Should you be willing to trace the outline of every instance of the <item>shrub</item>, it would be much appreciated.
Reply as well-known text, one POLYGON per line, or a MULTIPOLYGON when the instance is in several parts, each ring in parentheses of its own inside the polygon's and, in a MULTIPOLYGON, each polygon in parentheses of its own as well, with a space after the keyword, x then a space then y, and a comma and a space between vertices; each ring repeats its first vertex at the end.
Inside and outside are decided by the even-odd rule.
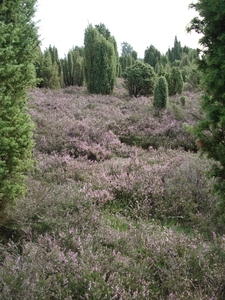
POLYGON ((186 97, 185 96, 181 96, 180 101, 182 106, 185 106, 186 102, 186 97))
POLYGON ((154 90, 156 82, 156 75, 153 68, 148 64, 144 64, 139 62, 135 62, 132 66, 128 67, 123 75, 125 79, 125 86, 128 91, 130 96, 132 96, 136 97, 141 95, 146 96, 153 95, 154 90))

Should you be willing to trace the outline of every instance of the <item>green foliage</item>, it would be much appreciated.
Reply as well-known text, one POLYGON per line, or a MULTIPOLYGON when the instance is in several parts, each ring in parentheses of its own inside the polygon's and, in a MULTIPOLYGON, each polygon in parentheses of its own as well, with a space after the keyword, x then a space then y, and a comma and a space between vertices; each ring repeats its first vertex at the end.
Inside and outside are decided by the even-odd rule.
POLYGON ((169 95, 181 94, 183 90, 183 81, 180 69, 177 67, 172 67, 171 71, 168 77, 168 81, 169 95))
POLYGON ((104 29, 103 25, 96 29, 91 24, 85 29, 84 50, 84 67, 85 77, 87 88, 90 93, 101 94, 111 94, 114 88, 115 82, 118 72, 119 68, 118 59, 118 54, 116 51, 116 43, 114 38, 110 36, 108 31, 104 29))
POLYGON ((224 203, 225 195, 225 121, 225 89, 225 75, 224 71, 225 67, 225 54, 224 50, 225 38, 224 28, 225 16, 225 2, 222 0, 215 1, 201 0, 190 6, 196 9, 199 13, 200 16, 193 19, 188 30, 194 30, 203 35, 199 42, 203 47, 201 59, 198 60, 198 67, 202 74, 202 78, 204 89, 204 94, 202 98, 202 108, 205 114, 204 119, 201 120, 194 126, 193 131, 195 135, 201 142, 203 153, 207 153, 207 156, 219 162, 214 168, 211 175, 219 179, 216 189, 221 195, 221 213, 225 215, 225 207, 224 203))
POLYGON ((82 86, 84 82, 84 72, 83 57, 79 54, 81 53, 78 47, 76 47, 68 52, 67 56, 63 59, 62 58, 61 62, 63 73, 63 81, 65 86, 72 86, 76 85, 78 86, 82 86))
POLYGON ((185 106, 186 104, 186 97, 185 96, 181 96, 180 101, 182 106, 185 106))
POLYGON ((182 54, 182 49, 180 41, 177 40, 177 36, 175 36, 174 43, 174 47, 173 45, 172 49, 168 49, 168 50, 167 54, 170 62, 172 63, 176 60, 181 60, 182 54))
POLYGON ((24 176, 26 172, 32 164, 32 154, 33 142, 32 138, 33 126, 28 113, 27 102, 27 89, 31 87, 35 81, 33 74, 34 69, 33 64, 37 50, 38 42, 37 30, 35 24, 32 20, 35 10, 35 0, 9 0, 3 2, 0 7, 0 76, 1 80, 0 91, 0 216, 0 222, 3 221, 5 209, 14 201, 25 192, 24 176))
POLYGON ((56 47, 50 45, 49 48, 45 48, 44 54, 39 47, 38 51, 38 55, 35 64, 36 75, 38 79, 37 82, 37 86, 41 88, 45 88, 56 89, 61 87, 62 83, 62 73, 61 64, 58 56, 58 52, 56 47))
POLYGON ((60 85, 59 68, 57 62, 53 61, 53 59, 49 50, 46 50, 44 53, 44 61, 43 68, 44 66, 43 73, 45 83, 45 87, 49 88, 54 89, 60 88, 61 84, 60 85))
POLYGON ((156 80, 156 75, 153 68, 148 64, 141 63, 137 61, 132 66, 128 67, 123 75, 125 79, 125 86, 128 91, 130 96, 132 96, 136 97, 141 95, 148 96, 153 94, 155 86, 156 80))
POLYGON ((51 46, 51 44, 48 49, 50 53, 52 62, 53 65, 57 65, 58 67, 58 74, 60 81, 60 85, 63 86, 63 76, 61 64, 59 57, 57 48, 55 46, 51 46))
POLYGON ((131 53, 131 57, 132 56, 134 60, 137 60, 137 55, 138 55, 136 51, 133 50, 131 53))
POLYGON ((201 74, 199 70, 198 69, 196 64, 192 64, 191 66, 187 68, 187 73, 185 79, 185 80, 194 91, 200 88, 201 80, 201 74))
POLYGON ((132 56, 132 52, 134 51, 133 48, 130 44, 126 42, 122 42, 121 45, 121 56, 130 55, 132 56))
POLYGON ((150 64, 154 69, 156 65, 156 64, 160 62, 161 58, 161 54, 159 50, 157 50, 152 44, 150 47, 145 50, 144 58, 144 62, 150 64))
POLYGON ((121 73, 124 73, 127 67, 128 67, 134 64, 135 62, 134 58, 129 54, 126 54, 126 55, 119 57, 119 60, 121 68, 121 73))
POLYGON ((165 77, 164 76, 160 76, 157 81, 154 92, 154 99, 153 104, 156 108, 161 109, 163 109, 167 107, 168 101, 168 85, 165 77))
POLYGON ((154 69, 156 74, 159 76, 165 76, 166 74, 166 70, 161 63, 158 63, 156 64, 154 69))
MULTIPOLYGON (((171 49, 169 48, 166 54, 169 60, 169 62, 175 66, 177 65, 173 63, 176 61, 181 61, 187 58, 188 57, 189 62, 193 62, 194 60, 198 58, 199 55, 197 49, 193 49, 186 46, 182 47, 180 41, 179 42, 176 36, 175 37, 174 41, 174 45, 171 49)), ((184 62, 180 63, 184 66, 184 62)), ((189 64, 186 60, 186 62, 185 64, 189 64)))

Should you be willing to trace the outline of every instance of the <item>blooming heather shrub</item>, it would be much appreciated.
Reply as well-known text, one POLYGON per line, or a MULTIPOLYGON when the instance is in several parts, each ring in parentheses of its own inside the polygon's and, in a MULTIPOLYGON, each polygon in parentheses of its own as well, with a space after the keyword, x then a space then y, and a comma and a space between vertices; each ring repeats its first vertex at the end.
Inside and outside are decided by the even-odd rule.
MULTIPOLYGON (((41 235, 36 242, 27 241, 19 246, 11 242, 5 247, 0 247, 1 264, 0 269, 1 282, 0 286, 2 299, 32 299, 36 298, 73 299, 130 299, 167 299, 169 295, 175 299, 208 299, 214 296, 218 299, 223 299, 223 276, 220 276, 224 266, 220 262, 220 256, 209 243, 202 242, 199 235, 190 237, 167 228, 149 224, 140 223, 139 228, 127 220, 129 226, 122 232, 114 228, 114 220, 107 218, 93 234, 81 234, 73 228, 60 233, 59 236, 41 235), (76 245, 72 250, 64 244, 65 237, 69 235, 76 245)), ((120 217, 117 222, 125 221, 120 217)))
POLYGON ((37 149, 45 153, 58 152, 70 152, 72 156, 76 157, 83 156, 93 156, 95 160, 108 159, 113 153, 117 155, 127 151, 121 143, 140 146, 147 149, 150 145, 155 148, 163 147, 176 149, 182 147, 186 150, 192 150, 196 151, 196 146, 193 138, 191 134, 187 132, 183 126, 184 122, 191 125, 194 121, 192 115, 183 112, 184 108, 179 107, 179 119, 177 112, 170 108, 167 112, 163 113, 161 118, 154 118, 154 112, 150 108, 149 98, 143 97, 129 101, 116 98, 112 96, 105 97, 93 95, 85 97, 78 92, 78 98, 73 94, 64 94, 59 91, 57 92, 48 91, 45 93, 41 91, 35 91, 30 105, 32 106, 32 117, 36 124, 36 133, 35 137, 37 149), (117 136, 116 147, 111 147, 110 143, 105 143, 105 135, 106 133, 115 135, 114 142, 117 136))
MULTIPOLYGON (((44 153, 50 153, 54 152, 63 153, 69 153, 74 157, 85 157, 88 159, 97 161, 107 159, 115 152, 118 153, 126 151, 119 140, 108 127, 109 120, 112 119, 112 114, 118 118, 120 115, 119 109, 110 107, 111 100, 105 102, 104 97, 100 96, 98 100, 96 96, 90 99, 82 97, 75 107, 74 102, 74 94, 65 95, 50 91, 45 94, 35 91, 33 98, 32 109, 31 113, 36 125, 36 149, 44 153), (105 108, 104 113, 101 112, 100 107, 105 108), (114 141, 111 143, 112 137, 114 141), (53 99, 55 97, 58 101, 53 99), (57 98, 61 96, 61 99, 57 98)), ((116 122, 114 118, 112 122, 116 122)))
POLYGON ((207 175, 209 171, 212 162, 195 156, 188 155, 184 157, 182 162, 178 168, 171 168, 170 173, 165 179, 165 201, 162 207, 160 202, 159 212, 160 212, 162 218, 174 221, 194 228, 204 233, 208 233, 216 230, 215 225, 215 220, 213 220, 218 209, 216 196, 212 196, 213 180, 209 180, 207 175))
MULTIPOLYGON (((186 131, 183 125, 183 121, 173 118, 172 119, 170 115, 162 113, 162 116, 158 119, 150 117, 145 118, 141 120, 136 124, 132 122, 132 126, 127 124, 127 126, 120 138, 121 141, 130 145, 142 146, 145 150, 150 146, 156 149, 162 147, 176 149, 182 148, 187 151, 189 150, 194 151, 197 149, 192 135, 186 131)), ((192 122, 188 121, 189 125, 192 122)))
MULTIPOLYGON (((225 298, 224 272, 225 264, 225 239, 219 233, 214 215, 218 213, 217 208, 217 199, 210 194, 213 182, 208 180, 206 174, 212 162, 181 149, 171 150, 169 145, 180 142, 183 137, 180 128, 175 130, 178 121, 173 114, 172 106, 168 108, 167 114, 162 114, 161 119, 154 118, 150 98, 126 99, 107 96, 88 95, 83 88, 73 87, 70 92, 34 90, 30 105, 32 117, 36 123, 36 148, 34 153, 37 163, 27 182, 29 194, 20 200, 11 212, 12 226, 16 226, 20 239, 11 231, 10 239, 3 239, 0 231, 0 294, 2 300, 15 299, 101 299, 147 300, 182 299, 221 300, 225 298), (158 146, 144 148, 122 144, 118 137, 123 135, 134 134, 144 140, 150 132, 158 146), (97 157, 102 150, 105 158, 93 160, 88 159, 87 151, 92 151, 97 157), (77 155, 70 154, 77 149, 77 155)), ((181 110, 186 123, 191 113, 200 115, 196 99, 192 94, 186 93, 186 106, 181 110)), ((179 98, 175 97, 169 100, 178 105, 179 98)), ((194 122, 191 116, 189 122, 194 122)))
POLYGON ((109 162, 105 162, 104 166, 99 167, 98 173, 94 175, 97 179, 84 186, 82 191, 85 193, 88 199, 93 199, 93 201, 105 209, 122 213, 123 215, 135 218, 150 219, 154 218, 166 223, 178 224, 191 227, 205 234, 210 234, 210 232, 217 230, 214 218, 217 211, 217 199, 211 193, 213 182, 208 180, 207 175, 211 162, 191 154, 170 150, 166 152, 162 149, 157 150, 149 149, 149 156, 144 159, 140 159, 141 151, 131 154, 131 158, 114 161, 113 164, 109 162))

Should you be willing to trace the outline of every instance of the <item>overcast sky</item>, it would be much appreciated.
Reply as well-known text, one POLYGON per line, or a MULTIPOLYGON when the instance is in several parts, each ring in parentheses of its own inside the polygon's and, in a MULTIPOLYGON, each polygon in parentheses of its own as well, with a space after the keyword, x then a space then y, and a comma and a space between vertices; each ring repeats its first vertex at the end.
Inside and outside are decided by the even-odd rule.
POLYGON ((51 44, 57 48, 61 59, 73 46, 83 46, 85 28, 90 24, 94 25, 104 23, 111 33, 116 38, 119 53, 121 53, 121 43, 126 42, 130 44, 134 50, 138 52, 138 57, 143 58, 144 52, 152 43, 161 53, 165 54, 169 47, 173 47, 174 39, 176 35, 182 46, 188 46, 192 48, 198 48, 199 35, 194 32, 187 34, 185 28, 193 17, 197 16, 197 12, 193 9, 188 9, 188 5, 194 0, 139 0, 135 1, 119 0, 114 0, 110 1, 106 0, 38 0, 38 4, 36 18, 38 21, 39 33, 41 37, 43 50, 51 44))

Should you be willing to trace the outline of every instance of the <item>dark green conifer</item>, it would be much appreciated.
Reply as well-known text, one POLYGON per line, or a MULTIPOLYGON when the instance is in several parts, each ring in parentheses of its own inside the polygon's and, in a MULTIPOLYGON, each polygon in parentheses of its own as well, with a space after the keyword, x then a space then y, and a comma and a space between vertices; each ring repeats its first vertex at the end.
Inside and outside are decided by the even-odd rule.
POLYGON ((42 57, 40 57, 40 66, 39 75, 41 79, 41 81, 39 85, 39 87, 49 88, 52 89, 56 89, 61 87, 59 73, 59 67, 56 61, 52 57, 51 53, 49 49, 46 49, 44 52, 42 57))
POLYGON ((67 86, 73 86, 77 85, 78 86, 82 86, 84 81, 83 59, 81 55, 82 53, 79 48, 80 47, 76 47, 70 50, 65 58, 61 60, 62 70, 63 68, 63 73, 64 85, 67 86))
POLYGON ((33 65, 38 47, 38 39, 36 25, 32 20, 35 10, 35 6, 36 0, 4 0, 0 6, 0 76, 1 80, 0 89, 0 223, 4 222, 5 210, 26 191, 26 187, 24 177, 32 164, 33 132, 33 125, 31 121, 27 106, 28 96, 27 91, 33 84, 35 80, 33 75, 34 69, 33 65))
POLYGON ((200 0, 195 4, 190 5, 197 10, 200 16, 193 19, 188 30, 194 30, 197 32, 203 34, 199 42, 203 46, 203 50, 201 52, 201 56, 198 60, 198 68, 202 75, 202 82, 204 89, 204 94, 202 98, 201 105, 204 112, 204 117, 194 126, 193 131, 199 143, 201 149, 208 157, 213 159, 218 162, 214 167, 212 171, 212 176, 218 178, 216 189, 221 196, 220 209, 221 221, 220 219, 221 230, 225 233, 225 71, 225 50, 224 52, 225 38, 224 26, 225 22, 225 1, 223 0, 212 1, 206 0, 200 0))
POLYGON ((123 75, 123 76, 125 80, 124 82, 130 96, 134 96, 136 97, 141 95, 148 96, 153 95, 155 85, 157 76, 156 75, 152 66, 136 61, 133 65, 127 68, 123 75))
POLYGON ((115 50, 116 45, 114 37, 109 37, 109 32, 104 30, 104 26, 100 27, 103 33, 99 31, 90 24, 85 30, 84 49, 84 61, 85 79, 88 91, 91 93, 102 94, 111 94, 113 90, 118 72, 118 56, 115 50))
POLYGON ((179 68, 177 67, 172 67, 171 71, 168 77, 168 81, 169 95, 172 95, 181 94, 183 90, 183 80, 181 72, 179 68))
POLYGON ((161 58, 161 54, 159 50, 157 50, 153 45, 149 45, 151 46, 145 50, 144 58, 144 62, 149 64, 150 65, 154 68, 155 68, 156 64, 159 63, 160 63, 161 58))
POLYGON ((168 85, 165 77, 164 76, 160 76, 157 81, 154 91, 154 95, 153 106, 161 110, 162 109, 166 108, 168 103, 168 85))

